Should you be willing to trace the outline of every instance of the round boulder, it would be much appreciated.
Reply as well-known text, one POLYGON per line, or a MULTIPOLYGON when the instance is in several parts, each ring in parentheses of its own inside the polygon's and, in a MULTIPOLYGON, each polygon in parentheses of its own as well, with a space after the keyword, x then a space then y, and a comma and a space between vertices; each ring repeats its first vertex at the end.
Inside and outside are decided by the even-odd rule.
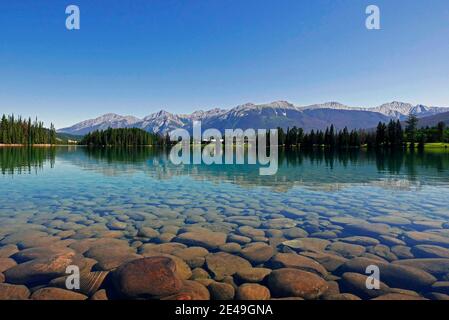
POLYGON ((157 296, 166 296, 178 293, 182 289, 183 285, 182 280, 176 275, 176 263, 171 259, 167 257, 149 257, 132 261, 124 264, 114 271, 113 278, 114 284, 118 292, 123 296, 127 298, 135 298, 157 296))
POLYGON ((272 297, 268 288, 259 284, 251 283, 247 283, 242 285, 237 289, 236 298, 238 300, 268 300, 272 297))
POLYGON ((328 288, 327 282, 315 274, 297 269, 289 268, 284 268, 282 269, 274 270, 268 277, 268 286, 273 294, 278 297, 300 297, 306 299, 316 299, 322 295, 328 288))

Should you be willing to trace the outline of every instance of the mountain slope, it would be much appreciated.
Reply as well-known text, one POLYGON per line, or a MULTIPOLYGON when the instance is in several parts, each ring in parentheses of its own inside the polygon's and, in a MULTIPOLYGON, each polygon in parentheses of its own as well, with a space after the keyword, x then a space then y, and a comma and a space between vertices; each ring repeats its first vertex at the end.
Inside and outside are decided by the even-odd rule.
POLYGON ((406 118, 410 113, 414 114, 421 118, 421 117, 425 117, 437 114, 442 112, 449 111, 449 108, 434 107, 430 107, 422 105, 418 105, 414 106, 408 103, 394 101, 390 103, 384 104, 380 106, 373 109, 373 111, 378 112, 391 117, 402 120, 406 118))
POLYGON ((384 115, 394 119, 398 119, 403 120, 407 118, 410 113, 416 114, 418 118, 429 116, 449 111, 449 108, 437 107, 431 107, 419 104, 415 106, 409 103, 394 101, 392 102, 383 104, 377 107, 372 108, 356 107, 350 107, 337 102, 331 102, 320 104, 312 105, 300 108, 301 110, 314 109, 327 109, 342 110, 361 111, 365 111, 376 112, 384 115))
POLYGON ((62 132, 71 134, 76 135, 84 135, 90 132, 97 130, 103 130, 109 128, 119 128, 132 127, 141 120, 135 117, 131 116, 123 116, 111 113, 100 116, 94 119, 87 120, 76 124, 70 127, 60 129, 58 132, 62 132))
POLYGON ((107 114, 97 118, 81 122, 70 127, 57 130, 61 132, 82 135, 95 130, 111 128, 134 127, 143 129, 149 132, 164 134, 177 128, 191 130, 193 121, 202 121, 202 129, 215 128, 221 130, 238 128, 245 129, 249 128, 262 129, 269 129, 279 127, 286 128, 295 126, 300 127, 307 131, 314 129, 324 129, 332 124, 338 129, 346 128, 351 129, 371 128, 377 126, 378 122, 387 122, 391 119, 399 119, 404 120, 410 112, 415 113, 419 118, 444 112, 449 110, 449 108, 428 107, 421 105, 414 106, 410 104, 399 102, 388 103, 375 108, 350 107, 337 102, 331 102, 303 107, 297 107, 286 101, 278 101, 266 104, 257 104, 247 103, 228 110, 214 109, 207 111, 197 111, 191 114, 175 114, 162 110, 140 119, 130 116, 122 116, 114 114, 107 114))
POLYGON ((433 127, 437 126, 439 122, 444 122, 448 127, 449 125, 449 112, 444 112, 446 113, 442 113, 428 117, 423 118, 419 119, 418 126, 423 127, 433 127))

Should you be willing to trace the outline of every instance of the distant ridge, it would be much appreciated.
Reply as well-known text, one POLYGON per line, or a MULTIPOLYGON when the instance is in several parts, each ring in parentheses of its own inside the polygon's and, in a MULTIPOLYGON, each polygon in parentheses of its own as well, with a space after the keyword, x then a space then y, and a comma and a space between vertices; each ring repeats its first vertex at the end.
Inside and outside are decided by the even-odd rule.
POLYGON ((445 112, 449 112, 449 108, 431 107, 420 105, 414 106, 408 103, 394 101, 374 108, 352 107, 336 102, 330 102, 306 106, 298 107, 287 101, 276 101, 266 104, 260 104, 246 103, 228 110, 218 108, 205 111, 196 111, 190 114, 174 114, 164 110, 149 115, 141 119, 131 116, 123 116, 111 113, 103 115, 97 118, 83 121, 72 126, 57 131, 77 135, 83 135, 92 131, 113 128, 137 127, 150 132, 163 134, 177 128, 191 129, 194 120, 202 120, 203 129, 214 128, 221 130, 229 128, 264 128, 268 129, 279 127, 285 128, 294 126, 301 127, 308 131, 314 129, 324 129, 332 124, 338 128, 359 129, 375 127, 379 121, 386 122, 393 119, 405 120, 410 112, 421 118, 438 115, 445 112))
POLYGON ((446 126, 449 126, 449 112, 444 112, 446 113, 442 113, 428 117, 423 118, 419 119, 418 124, 419 127, 425 127, 430 126, 428 127, 433 127, 437 126, 439 122, 442 122, 446 124, 446 126))

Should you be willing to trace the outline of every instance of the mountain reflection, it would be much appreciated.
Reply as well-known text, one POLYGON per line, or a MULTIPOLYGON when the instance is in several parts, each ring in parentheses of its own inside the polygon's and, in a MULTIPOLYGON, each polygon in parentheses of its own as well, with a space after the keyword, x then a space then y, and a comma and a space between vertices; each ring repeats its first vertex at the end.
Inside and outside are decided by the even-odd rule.
POLYGON ((388 151, 370 152, 362 150, 334 151, 325 150, 303 151, 279 151, 278 174, 271 176, 259 176, 259 165, 173 165, 169 159, 169 149, 147 147, 137 148, 109 148, 59 147, 57 148, 0 148, 0 167, 3 174, 34 173, 38 174, 44 170, 55 167, 60 163, 73 165, 79 168, 109 176, 144 174, 154 179, 162 180, 185 176, 202 181, 208 181, 216 183, 227 182, 249 187, 269 187, 279 191, 285 191, 295 186, 304 186, 319 190, 338 190, 352 184, 364 184, 393 189, 410 190, 418 188, 424 184, 449 184, 449 153, 407 152, 388 151))

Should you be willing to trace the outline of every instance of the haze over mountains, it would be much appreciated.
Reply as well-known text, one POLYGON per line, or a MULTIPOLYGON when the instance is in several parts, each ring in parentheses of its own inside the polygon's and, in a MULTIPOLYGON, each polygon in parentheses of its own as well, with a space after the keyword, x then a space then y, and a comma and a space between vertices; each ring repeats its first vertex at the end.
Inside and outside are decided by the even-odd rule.
POLYGON ((101 130, 109 128, 117 128, 136 127, 150 132, 163 134, 177 128, 191 129, 194 120, 202 121, 202 129, 215 128, 221 130, 237 128, 245 129, 250 128, 263 128, 267 129, 279 127, 285 128, 295 126, 300 127, 307 131, 314 129, 324 129, 332 124, 338 129, 346 128, 351 129, 375 128, 379 121, 387 122, 391 119, 405 120, 411 111, 420 118, 433 117, 438 120, 438 115, 449 111, 449 108, 433 107, 422 105, 413 105, 401 102, 393 102, 384 104, 375 108, 351 107, 335 102, 331 102, 301 107, 296 106, 286 101, 278 101, 260 105, 249 103, 227 110, 218 108, 206 111, 196 111, 190 114, 173 114, 163 110, 149 115, 141 119, 131 116, 123 116, 111 113, 103 115, 97 118, 84 121, 57 131, 77 135, 83 135, 96 130, 101 130))

